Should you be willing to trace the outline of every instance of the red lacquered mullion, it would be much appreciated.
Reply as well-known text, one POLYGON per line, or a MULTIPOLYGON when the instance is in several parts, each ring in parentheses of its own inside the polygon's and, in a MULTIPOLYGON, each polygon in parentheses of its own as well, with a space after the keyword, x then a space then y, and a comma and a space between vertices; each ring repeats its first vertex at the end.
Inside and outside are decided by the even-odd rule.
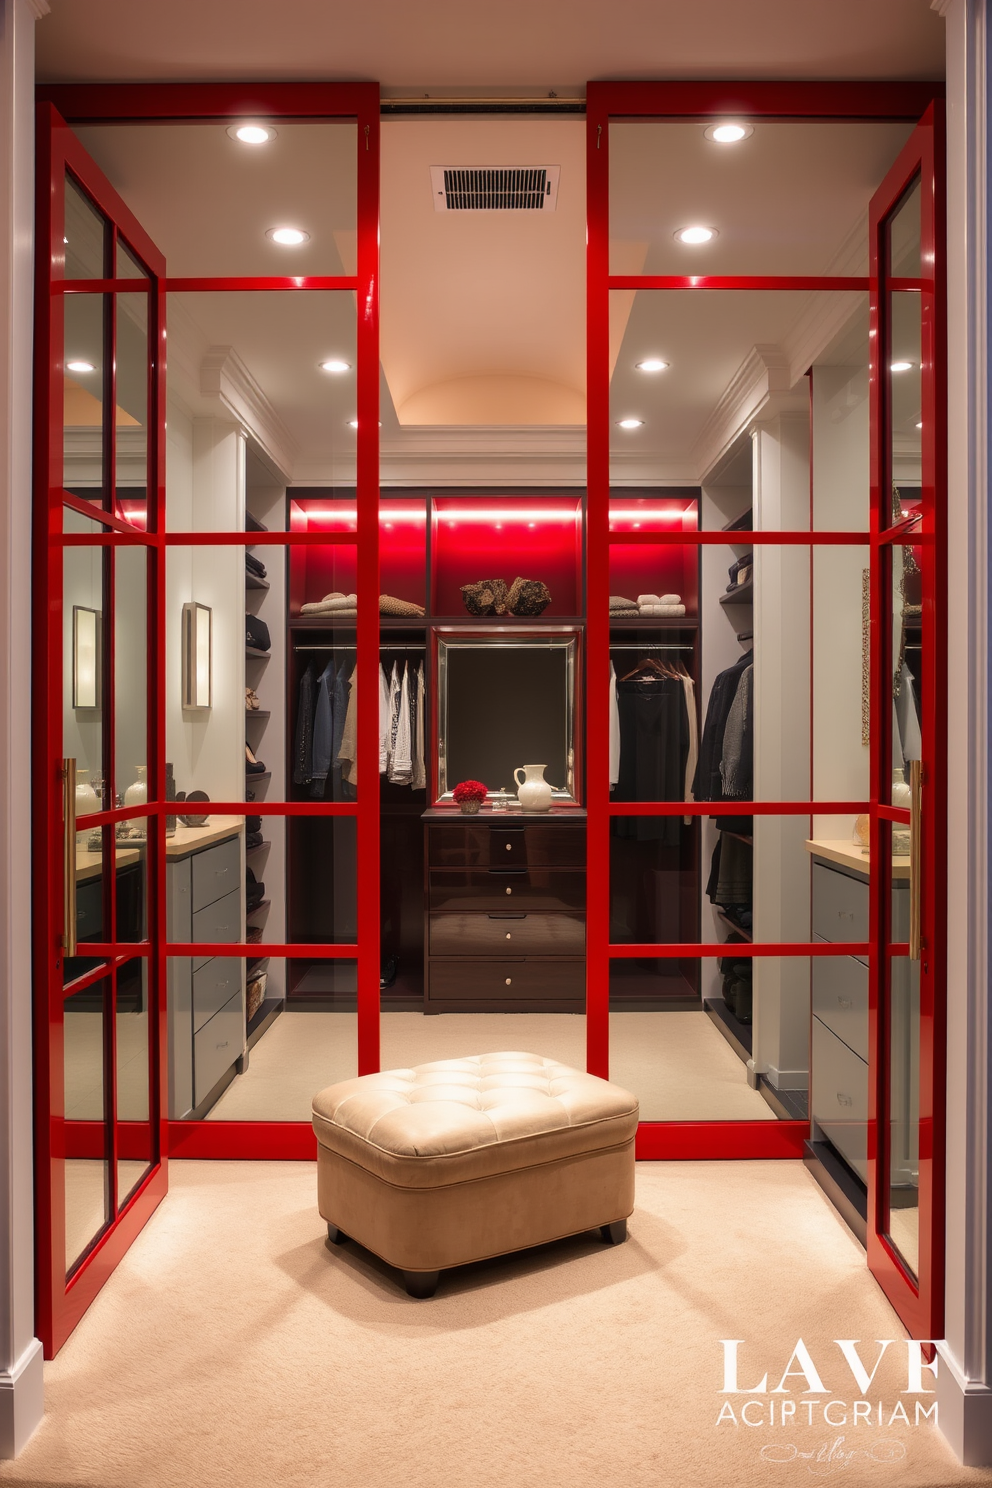
POLYGON ((361 281, 357 276, 342 275, 338 276, 247 276, 209 277, 170 277, 164 281, 163 288, 166 293, 206 293, 248 291, 280 292, 285 291, 358 291, 361 281))
POLYGON ((684 291, 688 290, 733 291, 793 291, 810 292, 826 291, 865 292, 869 287, 869 280, 865 277, 797 275, 728 275, 706 276, 648 275, 610 275, 608 282, 609 289, 642 291, 665 290, 684 291))
POLYGON ((256 120, 272 119, 349 118, 365 112, 377 118, 379 109, 379 84, 366 82, 292 82, 287 83, 257 82, 250 83, 72 84, 42 84, 37 91, 38 100, 55 106, 63 118, 75 123, 169 122, 225 119, 256 120))
POLYGON ((919 120, 935 98, 943 98, 944 84, 927 82, 858 81, 854 82, 702 80, 698 81, 596 81, 587 83, 587 110, 618 118, 688 119, 729 117, 760 118, 802 121, 817 120, 919 120))
POLYGON ((609 667, 609 570, 610 424, 609 287, 609 114, 590 87, 587 105, 587 479, 586 536, 586 798, 587 808, 586 1001, 587 1064, 589 1072, 608 1079, 610 986, 609 927, 610 905, 609 737, 608 681, 609 667))
POLYGON ((357 488, 357 591, 358 599, 356 672, 358 689, 358 790, 361 807, 357 824, 357 1006, 358 1068, 360 1075, 379 1069, 380 957, 379 833, 380 829, 378 743, 379 597, 379 275, 378 217, 379 209, 379 104, 377 91, 359 113, 357 132, 358 165, 357 488))

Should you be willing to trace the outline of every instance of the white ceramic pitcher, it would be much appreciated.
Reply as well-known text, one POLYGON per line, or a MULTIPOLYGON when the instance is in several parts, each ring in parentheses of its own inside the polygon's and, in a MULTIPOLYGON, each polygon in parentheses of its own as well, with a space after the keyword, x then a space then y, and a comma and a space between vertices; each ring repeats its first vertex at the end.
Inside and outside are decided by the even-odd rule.
POLYGON ((514 769, 514 779, 518 786, 518 799, 523 810, 530 812, 546 812, 551 808, 553 797, 552 786, 544 778, 545 764, 532 764, 514 769))

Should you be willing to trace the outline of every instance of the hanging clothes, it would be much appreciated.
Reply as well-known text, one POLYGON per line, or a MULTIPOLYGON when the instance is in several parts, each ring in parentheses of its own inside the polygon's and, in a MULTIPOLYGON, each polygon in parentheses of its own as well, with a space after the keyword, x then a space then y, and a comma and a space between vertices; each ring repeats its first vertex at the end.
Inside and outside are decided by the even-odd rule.
POLYGON ((915 678, 907 662, 904 658, 899 679, 898 691, 894 698, 895 718, 893 760, 893 767, 899 768, 913 760, 922 758, 922 740, 919 711, 916 698, 915 678))
MULTIPOLYGON (((694 680, 683 670, 682 677, 682 684, 684 692, 689 734, 689 744, 686 761, 684 780, 684 800, 688 801, 692 800, 692 786, 698 760, 698 727, 695 698, 694 680)), ((684 825, 691 825, 692 817, 684 817, 684 825)))
POLYGON ((303 786, 310 784, 313 768, 313 741, 317 678, 315 663, 310 662, 301 676, 299 686, 293 760, 293 780, 296 785, 303 786))
MULTIPOLYGON (((680 679, 647 674, 621 679, 617 684, 620 737, 620 758, 614 801, 679 801, 683 799, 689 732, 684 689, 680 679)), ((678 817, 619 817, 616 821, 616 836, 677 846, 681 837, 681 823, 678 817)))
POLYGON ((323 798, 332 761, 333 729, 333 698, 336 675, 335 663, 332 657, 326 664, 317 681, 314 714, 310 795, 315 799, 323 798))
POLYGON ((617 678, 615 669, 611 660, 610 667, 609 694, 609 781, 611 792, 615 787, 619 778, 621 746, 620 724, 617 693, 617 678))
POLYGON ((721 767, 727 719, 734 702, 743 672, 753 664, 754 654, 751 648, 731 667, 720 673, 714 681, 707 708, 699 750, 699 756, 692 788, 693 799, 697 801, 718 801, 723 798, 721 767))
POLYGON ((752 790, 753 758, 753 734, 752 703, 753 665, 745 668, 741 674, 736 693, 728 715, 720 766, 723 799, 748 799, 752 790))
MULTIPOLYGON (((390 783, 401 785, 410 784, 412 777, 412 738, 409 664, 404 662, 398 698, 395 704, 392 737, 392 751, 388 773, 390 783)), ((394 663, 394 676, 397 667, 394 663)))
POLYGON ((378 715, 379 733, 379 774, 387 773, 389 761, 391 734, 391 702, 390 683, 380 662, 379 669, 379 711, 378 715))
POLYGON ((388 685, 389 691, 389 731, 387 753, 387 778, 392 768, 392 763, 399 726, 400 707, 402 690, 398 662, 394 661, 392 667, 388 685))
POLYGON ((342 794, 345 799, 354 799, 356 794, 357 777, 357 665, 352 671, 349 683, 347 703, 340 744, 336 758, 342 768, 343 789, 342 794))
POLYGON ((413 768, 411 784, 414 789, 426 789, 425 731, 425 689, 424 668, 421 662, 416 674, 414 691, 413 746, 413 768))

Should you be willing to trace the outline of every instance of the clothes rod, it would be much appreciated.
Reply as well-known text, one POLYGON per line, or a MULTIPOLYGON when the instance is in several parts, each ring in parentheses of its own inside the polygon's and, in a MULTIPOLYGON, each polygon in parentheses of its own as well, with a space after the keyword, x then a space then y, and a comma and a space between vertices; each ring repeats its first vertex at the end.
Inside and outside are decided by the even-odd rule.
POLYGON ((643 652, 658 651, 693 651, 695 647, 691 644, 668 644, 656 645, 648 644, 640 645, 633 643, 623 643, 609 646, 610 652, 624 650, 643 652))

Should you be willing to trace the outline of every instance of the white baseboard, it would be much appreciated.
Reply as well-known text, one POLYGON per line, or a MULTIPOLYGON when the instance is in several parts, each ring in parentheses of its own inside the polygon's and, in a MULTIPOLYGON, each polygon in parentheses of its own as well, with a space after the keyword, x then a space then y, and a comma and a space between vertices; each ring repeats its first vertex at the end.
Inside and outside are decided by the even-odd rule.
POLYGON ((941 1347, 937 1381, 938 1421, 940 1430, 963 1465, 971 1467, 992 1467, 992 1388, 983 1383, 964 1379, 956 1363, 941 1347))
POLYGON ((10 1371, 0 1371, 0 1459, 11 1459, 17 1456, 31 1438, 42 1420, 44 1411, 43 1355, 40 1340, 33 1339, 10 1371))

